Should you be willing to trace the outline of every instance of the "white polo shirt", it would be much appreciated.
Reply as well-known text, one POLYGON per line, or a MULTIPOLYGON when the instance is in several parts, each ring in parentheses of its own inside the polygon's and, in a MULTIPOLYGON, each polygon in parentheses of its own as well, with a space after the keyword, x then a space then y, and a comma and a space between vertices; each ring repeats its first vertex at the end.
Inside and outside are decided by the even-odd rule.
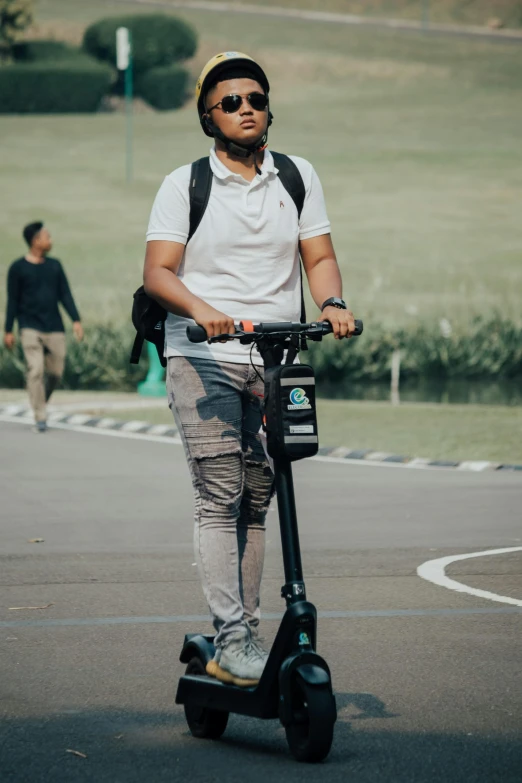
MULTIPOLYGON (((279 180, 271 153, 266 149, 261 173, 250 182, 226 168, 212 148, 210 152, 210 164, 214 177, 209 201, 200 225, 187 246, 177 275, 190 291, 216 309, 231 317, 237 323, 243 319, 259 322, 299 321, 301 312, 299 241, 329 233, 330 229, 321 184, 311 164, 302 158, 291 156, 303 177, 306 193, 303 209, 299 220, 294 202, 279 180)), ((189 230, 189 185, 191 166, 185 165, 175 170, 165 178, 154 201, 147 233, 147 240, 168 240, 186 244, 189 230)), ((195 321, 169 313, 166 323, 165 355, 212 359, 225 362, 250 363, 250 346, 241 345, 238 340, 217 344, 191 343, 186 336, 186 326, 195 321)), ((260 366, 263 362, 255 349, 251 359, 260 366)))

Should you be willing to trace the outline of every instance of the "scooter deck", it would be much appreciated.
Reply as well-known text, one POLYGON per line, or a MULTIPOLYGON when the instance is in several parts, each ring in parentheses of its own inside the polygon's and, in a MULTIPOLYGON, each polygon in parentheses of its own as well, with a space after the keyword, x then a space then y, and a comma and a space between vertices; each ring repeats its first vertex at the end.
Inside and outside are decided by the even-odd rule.
MULTIPOLYGON (((245 688, 223 683, 209 676, 193 675, 185 675, 180 678, 175 703, 182 704, 189 703, 206 708, 266 719, 279 717, 279 674, 283 662, 291 656, 298 658, 303 664, 315 661, 318 656, 312 651, 315 644, 316 608, 306 600, 290 606, 286 611, 272 648, 263 674, 257 686, 250 688, 245 688), (309 644, 300 648, 294 637, 303 633, 308 636, 309 644)), ((205 665, 214 655, 213 636, 187 635, 180 658, 181 662, 188 663, 192 657, 199 657, 205 665)))

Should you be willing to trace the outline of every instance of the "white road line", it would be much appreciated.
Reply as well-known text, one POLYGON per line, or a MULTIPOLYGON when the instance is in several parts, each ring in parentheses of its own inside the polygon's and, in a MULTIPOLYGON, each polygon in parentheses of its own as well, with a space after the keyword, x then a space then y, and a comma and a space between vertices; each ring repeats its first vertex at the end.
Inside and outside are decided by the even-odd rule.
POLYGON ((510 604, 516 606, 522 606, 522 600, 515 599, 468 586, 452 579, 446 576, 445 569, 448 565, 456 561, 486 556, 500 555, 520 551, 522 551, 522 546, 495 549, 445 557, 428 561, 424 563, 417 568, 417 573, 419 577, 445 588, 494 601, 510 604))

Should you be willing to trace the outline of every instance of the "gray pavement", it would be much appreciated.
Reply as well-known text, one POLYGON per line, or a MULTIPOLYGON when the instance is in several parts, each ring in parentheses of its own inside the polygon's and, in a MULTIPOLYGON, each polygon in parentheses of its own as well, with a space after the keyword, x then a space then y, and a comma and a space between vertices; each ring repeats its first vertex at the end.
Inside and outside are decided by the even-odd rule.
MULTIPOLYGON (((221 742, 197 741, 188 734, 182 710, 174 704, 177 680, 183 669, 177 658, 185 632, 210 629, 191 551, 191 487, 180 446, 62 430, 39 436, 25 425, 0 423, 0 780, 16 782, 158 783, 186 778, 197 781, 309 781, 325 775, 332 781, 425 782, 522 781, 522 679, 520 674, 522 610, 433 585, 417 577, 415 568, 425 561, 447 555, 521 545, 522 476, 515 474, 403 469, 306 461, 294 467, 308 596, 320 609, 319 650, 331 664, 339 711, 333 750, 327 762, 319 768, 300 765, 291 759, 279 724, 233 716, 221 742), (10 609, 25 606, 47 606, 43 609, 10 609)), ((522 599, 522 552, 453 562, 446 573, 463 584, 522 599)), ((272 509, 268 523, 267 563, 263 588, 264 632, 269 642, 277 630, 282 574, 277 515, 272 509)))

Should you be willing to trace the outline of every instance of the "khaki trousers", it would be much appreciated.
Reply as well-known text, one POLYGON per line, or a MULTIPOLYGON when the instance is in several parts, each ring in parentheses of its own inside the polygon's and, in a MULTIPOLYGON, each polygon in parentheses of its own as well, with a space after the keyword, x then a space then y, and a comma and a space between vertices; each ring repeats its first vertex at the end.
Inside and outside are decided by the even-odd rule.
POLYGON ((37 422, 46 420, 46 403, 60 381, 63 374, 66 353, 65 334, 61 332, 44 333, 33 329, 25 328, 21 330, 21 342, 27 366, 27 374, 26 381, 31 406, 37 422))

